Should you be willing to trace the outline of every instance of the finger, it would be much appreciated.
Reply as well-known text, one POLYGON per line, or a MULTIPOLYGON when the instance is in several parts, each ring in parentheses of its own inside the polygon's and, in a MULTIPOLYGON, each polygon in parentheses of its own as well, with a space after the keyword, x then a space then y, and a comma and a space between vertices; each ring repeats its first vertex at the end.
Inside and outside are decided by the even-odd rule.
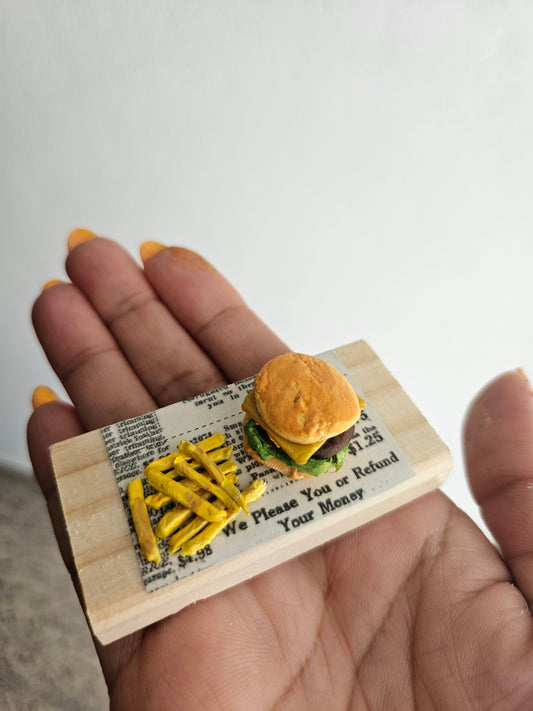
POLYGON ((55 533, 63 559, 71 575, 75 578, 72 553, 70 548, 58 492, 57 485, 49 454, 49 449, 52 444, 82 434, 85 430, 72 405, 59 401, 56 396, 46 400, 34 397, 34 404, 36 408, 29 419, 27 427, 27 436, 28 448, 35 475, 46 501, 55 533))
POLYGON ((63 383, 86 429, 93 429, 155 409, 156 404, 138 378, 107 328, 81 291, 74 285, 64 283, 46 289, 35 302, 32 314, 35 331, 53 368, 63 383))
POLYGON ((158 405, 162 406, 220 386, 225 382, 224 376, 162 302, 146 278, 144 272, 125 250, 113 241, 101 238, 93 238, 78 245, 69 254, 66 266, 71 279, 85 294, 102 320, 107 326, 140 380, 158 405))
MULTIPOLYGON (((81 587, 68 535, 54 471, 50 460, 49 449, 52 444, 83 434, 85 430, 73 406, 59 400, 56 395, 50 396, 50 389, 42 389, 49 392, 39 392, 41 385, 34 394, 33 403, 35 408, 29 419, 27 427, 27 436, 28 448, 35 475, 45 498, 53 528, 64 563, 70 575, 83 608, 83 601, 81 587)), ((124 648, 132 649, 139 640, 139 635, 135 634, 104 647, 95 639, 94 643, 102 664, 103 672, 109 684, 124 657, 124 648)))
POLYGON ((145 261, 145 272, 154 289, 172 312, 175 317, 216 364, 230 382, 255 374, 267 360, 288 350, 286 345, 250 310, 242 298, 230 283, 197 253, 180 247, 163 248, 158 250, 145 261))
POLYGON ((472 490, 487 523, 517 584, 531 606, 533 602, 533 390, 522 371, 514 371, 502 375, 486 387, 473 403, 466 420, 464 435, 465 457, 472 490))

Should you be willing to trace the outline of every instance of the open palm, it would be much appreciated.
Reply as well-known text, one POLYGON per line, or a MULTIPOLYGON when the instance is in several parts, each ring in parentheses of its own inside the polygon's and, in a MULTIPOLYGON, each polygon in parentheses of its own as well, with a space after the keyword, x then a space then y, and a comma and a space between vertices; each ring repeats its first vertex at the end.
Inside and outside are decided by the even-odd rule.
MULTIPOLYGON (((265 711, 275 709, 451 709, 533 709, 533 627, 530 610, 533 593, 533 396, 523 374, 515 371, 496 379, 473 403, 465 428, 465 449, 471 485, 500 548, 499 553, 463 512, 438 491, 328 544, 108 646, 97 645, 113 709, 265 711)), ((46 449, 51 443, 131 417, 252 374, 287 347, 249 310, 230 284, 196 253, 178 248, 145 251, 144 271, 113 241, 95 237, 74 247, 66 259, 70 282, 47 288, 34 305, 34 323, 40 342, 75 406, 57 401, 37 407, 28 424, 28 441, 35 472, 47 500, 62 552, 76 582, 46 449)))

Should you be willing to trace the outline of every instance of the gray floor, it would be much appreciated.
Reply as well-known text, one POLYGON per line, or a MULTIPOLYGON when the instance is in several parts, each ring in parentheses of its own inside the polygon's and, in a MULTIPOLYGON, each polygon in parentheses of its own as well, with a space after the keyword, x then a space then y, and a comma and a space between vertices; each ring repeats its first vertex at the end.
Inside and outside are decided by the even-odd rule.
POLYGON ((6 711, 94 711, 108 708, 108 699, 101 671, 88 629, 68 574, 63 566, 40 491, 32 478, 13 474, 0 468, 0 708, 6 711))

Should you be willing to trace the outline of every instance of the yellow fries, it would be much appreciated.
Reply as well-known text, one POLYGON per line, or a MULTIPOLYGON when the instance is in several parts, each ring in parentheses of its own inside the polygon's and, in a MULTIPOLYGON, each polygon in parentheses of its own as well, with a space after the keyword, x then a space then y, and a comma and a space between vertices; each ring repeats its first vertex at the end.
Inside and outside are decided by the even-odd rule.
POLYGON ((176 507, 164 514, 157 524, 154 532, 157 538, 162 539, 169 537, 189 519, 194 515, 191 510, 183 506, 176 506, 176 507))
MULTIPOLYGON (((145 476, 150 470, 163 471, 169 477, 173 479, 179 476, 179 472, 175 465, 175 461, 187 462, 192 467, 196 469, 201 468, 198 463, 186 458, 180 453, 174 453, 147 466, 145 470, 145 476)), ((215 463, 220 462, 218 468, 222 474, 234 473, 238 468, 235 462, 229 459, 233 449, 232 445, 212 450, 207 453, 208 457, 215 463)), ((146 503, 150 508, 159 509, 171 503, 172 501, 171 497, 165 494, 160 492, 150 495, 145 499, 146 503)))
MULTIPOLYGON (((232 513, 228 512, 223 520, 220 522, 202 525, 202 531, 200 535, 196 535, 194 539, 188 539, 181 547, 182 555, 192 555, 210 543, 216 535, 221 532, 226 525, 234 518, 237 512, 232 513)), ((266 488, 266 482, 263 480, 256 480, 248 487, 243 491, 243 497, 247 503, 251 503, 262 496, 266 488)))
POLYGON ((224 513, 212 506, 209 502, 205 501, 190 489, 158 472, 154 471, 150 471, 147 478, 150 485, 159 491, 166 494, 179 503, 193 511, 206 520, 212 522, 216 522, 223 519, 224 513))
POLYGON ((224 480, 215 464, 209 458, 201 448, 187 441, 182 441, 179 446, 180 452, 190 456, 202 465, 206 471, 210 473, 217 482, 223 486, 228 494, 239 506, 243 508, 246 513, 249 514, 246 504, 239 489, 230 483, 224 484, 224 480))
POLYGON ((209 523, 197 516, 189 523, 169 538, 169 545, 168 549, 171 554, 176 552, 191 538, 199 533, 209 523))
POLYGON ((153 469, 159 471, 164 471, 170 469, 173 465, 173 460, 176 455, 172 454, 164 457, 153 462, 148 465, 150 469, 153 469))
MULTIPOLYGON (((194 514, 191 510, 183 506, 177 506, 172 509, 163 515, 157 524, 155 531, 156 537, 162 539, 170 536, 186 521, 194 514)), ((220 468, 231 483, 236 483, 237 478, 235 474, 236 468, 235 462, 231 461, 221 463, 220 468)), ((167 498, 165 503, 169 503, 173 500, 164 494, 160 493, 148 496, 145 500, 148 505, 148 500, 159 496, 167 498)), ((196 490, 197 486, 193 481, 183 481, 182 484, 196 490)), ((208 498, 210 492, 204 491, 198 494, 203 498, 208 498)))
POLYGON ((267 486, 264 481, 255 481, 243 492, 238 488, 237 465, 230 457, 234 447, 225 445, 225 436, 219 432, 194 444, 185 440, 180 442, 178 451, 150 463, 144 470, 144 474, 153 491, 145 498, 141 479, 133 480, 128 486, 128 499, 142 555, 148 562, 158 563, 162 560, 156 539, 167 539, 169 555, 179 551, 186 557, 206 547, 242 509, 248 514, 248 504, 260 497, 267 486), (175 507, 164 511, 162 516, 152 524, 150 516, 157 519, 157 511, 173 503, 175 507), (149 515, 148 507, 153 511, 149 515))
POLYGON ((159 563, 161 558, 154 533, 151 526, 146 505, 144 499, 144 493, 141 479, 137 478, 128 484, 128 498, 134 525, 141 549, 142 555, 150 562, 159 563))
MULTIPOLYGON (((176 462, 176 467, 180 473, 199 487, 204 489, 212 494, 226 506, 232 509, 238 510, 239 506, 235 504, 234 500, 230 497, 222 487, 215 484, 206 476, 198 472, 185 461, 176 462)), ((225 480, 223 476, 220 483, 224 484, 225 480)))

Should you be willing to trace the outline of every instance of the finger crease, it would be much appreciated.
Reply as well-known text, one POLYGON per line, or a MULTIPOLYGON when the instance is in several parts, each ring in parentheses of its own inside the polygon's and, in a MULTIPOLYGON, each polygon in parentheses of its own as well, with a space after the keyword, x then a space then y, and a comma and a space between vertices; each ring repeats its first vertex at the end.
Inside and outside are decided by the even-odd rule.
POLYGON ((241 311, 245 312, 249 311, 248 307, 244 304, 232 304, 221 309, 213 314, 195 331, 194 336, 200 340, 202 339, 203 334, 209 331, 213 328, 219 328, 219 325, 222 321, 233 320, 233 315, 241 311))
POLYGON ((87 348, 80 351, 71 363, 69 363, 69 367, 62 370, 61 377, 68 392, 69 389, 68 384, 75 374, 78 371, 86 367, 89 362, 93 362, 97 359, 110 354, 119 354, 120 352, 114 344, 99 348, 87 348))
POLYGON ((109 328, 114 329, 122 321, 127 317, 144 310, 145 308, 157 303, 156 299, 153 294, 146 295, 140 292, 135 292, 120 301, 114 306, 112 315, 105 321, 109 328))
POLYGON ((480 507, 483 507, 492 502, 496 498, 500 498, 503 494, 507 494, 517 487, 526 489, 525 488, 530 485, 530 482, 518 477, 510 477, 508 478, 498 485, 489 490, 484 496, 477 496, 476 498, 480 507))

